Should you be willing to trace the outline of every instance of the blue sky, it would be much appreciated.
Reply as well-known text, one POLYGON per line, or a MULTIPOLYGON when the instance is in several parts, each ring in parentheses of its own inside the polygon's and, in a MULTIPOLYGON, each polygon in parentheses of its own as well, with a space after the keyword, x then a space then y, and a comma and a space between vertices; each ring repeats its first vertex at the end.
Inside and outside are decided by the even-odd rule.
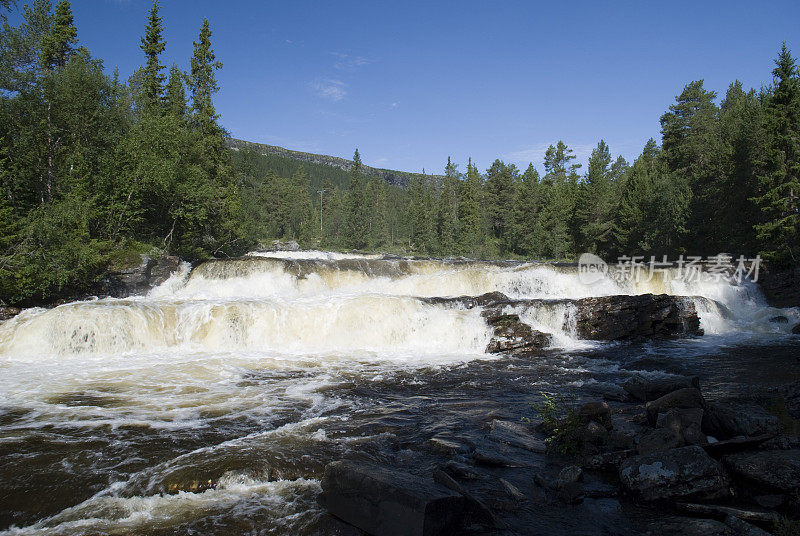
MULTIPOLYGON (((527 2, 505 1, 413 2, 351 2, 162 0, 167 46, 163 62, 186 68, 203 16, 210 19, 217 56, 225 65, 217 75, 222 88, 215 101, 224 126, 237 138, 349 158, 357 146, 367 164, 395 169, 441 171, 449 154, 463 169, 469 156, 484 170, 497 157, 524 167, 531 160, 539 169, 546 146, 562 138, 583 160, 602 137, 614 153, 632 160, 650 136, 660 140, 658 119, 687 82, 704 77, 707 87, 722 95, 735 78, 756 89, 771 81, 772 62, 783 40, 800 56, 800 2, 718 2, 527 2)), ((72 0, 81 42, 126 77, 143 61, 139 43, 150 4, 149 0, 72 0)))

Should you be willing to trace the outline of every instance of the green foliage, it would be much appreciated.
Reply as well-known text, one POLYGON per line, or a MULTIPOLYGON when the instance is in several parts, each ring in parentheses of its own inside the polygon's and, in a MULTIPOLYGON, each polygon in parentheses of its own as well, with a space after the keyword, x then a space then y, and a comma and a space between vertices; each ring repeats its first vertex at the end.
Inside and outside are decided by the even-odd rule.
POLYGON ((158 57, 165 49, 166 44, 163 38, 163 26, 162 19, 159 15, 159 5, 158 0, 153 1, 144 35, 141 39, 140 47, 145 54, 146 60, 142 73, 142 83, 143 101, 146 107, 154 110, 160 103, 165 78, 161 71, 165 68, 158 57))
POLYGON ((550 394, 541 392, 542 402, 531 404, 538 417, 543 423, 543 428, 549 433, 546 441, 548 448, 554 452, 572 457, 578 457, 581 451, 582 443, 583 422, 574 407, 574 401, 560 394, 550 394))

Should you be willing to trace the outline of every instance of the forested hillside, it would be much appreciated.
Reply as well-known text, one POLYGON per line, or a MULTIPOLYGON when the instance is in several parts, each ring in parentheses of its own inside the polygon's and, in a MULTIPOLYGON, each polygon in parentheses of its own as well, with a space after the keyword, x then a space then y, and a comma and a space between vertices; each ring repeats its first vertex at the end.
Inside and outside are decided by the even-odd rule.
MULTIPOLYGON (((632 164, 614 155, 605 142, 599 141, 584 171, 576 163, 571 149, 560 140, 547 150, 542 173, 531 164, 524 170, 498 160, 485 170, 443 159, 443 175, 398 174, 392 185, 376 170, 364 167, 356 149, 352 165, 298 160, 295 155, 270 154, 241 142, 230 142, 212 101, 218 89, 215 72, 223 66, 214 53, 210 23, 204 20, 186 65, 163 66, 161 56, 166 46, 158 2, 154 2, 141 37, 142 65, 127 81, 107 72, 101 59, 81 45, 68 0, 34 0, 23 7, 1 2, 0 52, 0 302, 33 303, 88 288, 109 264, 129 262, 142 252, 170 252, 191 260, 236 255, 277 238, 293 238, 318 247, 369 249, 427 255, 504 256, 544 259, 572 259, 585 250, 602 256, 729 253, 764 256, 776 263, 796 263, 800 254, 800 85, 795 60, 784 45, 777 54, 770 84, 757 91, 733 82, 723 97, 703 87, 703 80, 688 83, 660 118, 662 140, 650 140, 632 164), (22 22, 15 26, 5 19, 11 9, 20 9, 22 22)), ((771 73, 765 58, 765 79, 771 73)))

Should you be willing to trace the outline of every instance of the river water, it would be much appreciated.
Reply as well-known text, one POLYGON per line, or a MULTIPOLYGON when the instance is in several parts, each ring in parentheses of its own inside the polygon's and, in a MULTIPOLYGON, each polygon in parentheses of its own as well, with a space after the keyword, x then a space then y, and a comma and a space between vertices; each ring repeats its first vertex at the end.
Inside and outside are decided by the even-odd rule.
MULTIPOLYGON (((524 417, 540 391, 587 391, 600 382, 619 381, 637 368, 698 373, 712 392, 727 393, 799 379, 792 364, 800 351, 800 337, 788 334, 800 318, 800 310, 768 308, 755 284, 733 285, 721 280, 686 281, 667 271, 648 281, 618 281, 609 277, 584 285, 575 267, 513 262, 449 261, 311 252, 254 253, 245 258, 204 263, 191 271, 187 265, 147 296, 68 303, 52 309, 29 309, 0 325, 0 534, 315 534, 324 513, 317 504, 322 472, 327 462, 351 456, 423 471, 438 462, 417 452, 426 439, 441 430, 472 430, 489 416, 524 417), (563 303, 518 311, 533 328, 553 334, 553 348, 540 357, 521 359, 484 354, 492 333, 478 310, 418 299, 423 297, 474 296, 497 290, 513 298, 574 298, 620 294, 667 293, 693 297, 705 336, 677 341, 616 344, 577 340, 570 328, 570 306, 563 303), (769 321, 781 314, 787 323, 769 321)), ((632 527, 636 518, 614 503, 571 515, 578 527, 597 527, 599 511, 607 527, 632 527)), ((555 508, 550 521, 564 524, 555 508)))

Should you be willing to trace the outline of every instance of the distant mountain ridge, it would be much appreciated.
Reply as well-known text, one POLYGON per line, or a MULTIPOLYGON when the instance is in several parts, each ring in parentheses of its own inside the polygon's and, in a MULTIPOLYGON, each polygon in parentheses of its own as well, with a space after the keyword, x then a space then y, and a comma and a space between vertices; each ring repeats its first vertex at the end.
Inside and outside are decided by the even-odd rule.
MULTIPOLYGON (((353 164, 352 160, 343 158, 291 150, 286 148, 231 138, 227 143, 232 149, 237 150, 248 148, 264 155, 273 155, 314 164, 329 166, 346 171, 350 170, 353 164)), ((391 185, 407 188, 411 178, 423 174, 377 168, 364 165, 363 169, 366 176, 379 178, 391 185)))

